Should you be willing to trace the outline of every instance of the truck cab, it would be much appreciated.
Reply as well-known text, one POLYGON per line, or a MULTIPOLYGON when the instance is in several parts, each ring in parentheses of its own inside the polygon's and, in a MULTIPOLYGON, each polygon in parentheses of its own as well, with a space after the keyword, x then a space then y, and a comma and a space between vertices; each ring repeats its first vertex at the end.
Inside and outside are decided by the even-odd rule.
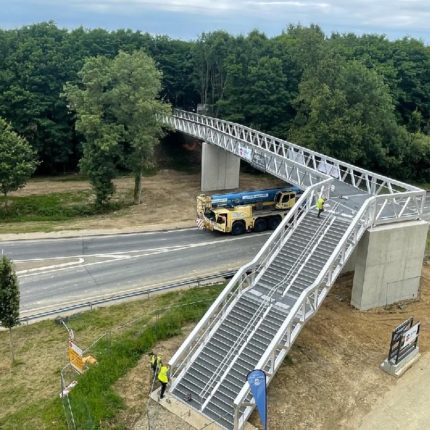
POLYGON ((296 202, 296 195, 298 195, 294 192, 280 192, 276 195, 275 200, 275 207, 278 209, 291 209, 294 205, 296 202))

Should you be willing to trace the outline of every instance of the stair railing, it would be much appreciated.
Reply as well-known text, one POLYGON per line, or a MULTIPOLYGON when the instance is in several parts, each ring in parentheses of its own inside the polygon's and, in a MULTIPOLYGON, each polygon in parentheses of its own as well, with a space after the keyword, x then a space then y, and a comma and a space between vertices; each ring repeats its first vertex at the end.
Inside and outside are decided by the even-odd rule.
POLYGON ((230 299, 230 295, 236 295, 236 300, 245 285, 247 287, 253 283, 258 270, 264 270, 267 260, 273 256, 277 251, 273 244, 276 243, 278 248, 281 247, 286 236, 291 233, 301 221, 301 214, 308 211, 312 208, 317 196, 329 194, 330 185, 334 179, 328 178, 318 184, 309 187, 302 195, 296 204, 288 213, 284 219, 251 262, 241 267, 211 306, 203 317, 195 327, 185 341, 172 357, 169 363, 172 369, 172 379, 174 379, 186 365, 200 347, 205 338, 209 337, 212 331, 217 324, 219 316, 225 313, 229 306, 231 306, 235 299, 230 299))
MULTIPOLYGON (((376 224, 378 220, 383 219, 383 209, 392 204, 403 207, 392 216, 397 216, 403 208, 403 215, 406 211, 405 207, 409 207, 411 212, 405 214, 405 219, 412 217, 418 218, 422 210, 421 202, 425 195, 424 191, 415 191, 396 194, 374 196, 366 200, 363 205, 357 213, 314 283, 302 292, 276 335, 256 366, 256 368, 264 369, 268 376, 267 383, 269 383, 285 357, 304 325, 316 312, 362 236, 367 229, 376 224), (411 210, 409 203, 413 201, 416 201, 411 210)), ((234 401, 235 408, 234 429, 241 429, 255 406, 252 402, 248 385, 245 383, 234 401), (246 410, 241 414, 242 403, 246 410)))
POLYGON ((242 349, 248 342, 243 342, 245 338, 249 340, 258 329, 264 315, 270 307, 272 299, 280 288, 285 285, 285 280, 292 275, 293 276, 289 283, 287 290, 304 268, 306 263, 312 255, 326 233, 330 228, 335 220, 335 216, 327 218, 319 225, 291 268, 281 281, 273 287, 268 296, 267 294, 251 318, 241 332, 228 352, 224 357, 217 367, 209 380, 205 385, 199 394, 200 398, 205 398, 209 390, 215 391, 216 387, 212 390, 213 381, 218 381, 217 386, 223 380, 235 361, 238 355, 238 351, 242 349), (324 234, 320 234, 323 229, 324 234), (302 261, 305 256, 305 262, 302 261))

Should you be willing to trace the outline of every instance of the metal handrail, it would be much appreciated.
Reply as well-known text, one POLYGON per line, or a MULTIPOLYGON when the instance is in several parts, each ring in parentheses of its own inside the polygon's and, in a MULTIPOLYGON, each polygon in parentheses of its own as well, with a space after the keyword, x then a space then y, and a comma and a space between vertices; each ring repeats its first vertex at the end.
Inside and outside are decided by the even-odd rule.
MULTIPOLYGON (((63 306, 59 308, 51 309, 47 311, 34 313, 20 317, 20 324, 28 323, 33 320, 39 320, 53 316, 62 313, 69 313, 87 308, 91 309, 99 305, 102 305, 110 302, 121 301, 141 296, 148 296, 152 294, 170 290, 178 288, 182 288, 187 285, 205 285, 201 282, 204 282, 223 277, 228 278, 236 272, 231 271, 219 273, 177 282, 152 288, 138 289, 137 290, 111 296, 99 298, 79 303, 72 304, 68 306, 63 306)), ((0 323, 0 330, 2 327, 0 323)))
MULTIPOLYGON (((330 286, 336 278, 344 264, 352 252, 362 235, 370 226, 374 225, 378 217, 382 215, 381 211, 377 212, 377 208, 378 202, 383 202, 390 199, 405 197, 409 197, 413 195, 418 198, 422 195, 421 191, 395 194, 375 196, 368 198, 355 216, 350 225, 340 240, 338 244, 313 284, 303 291, 291 310, 289 314, 256 366, 256 368, 266 368, 271 358, 274 360, 272 356, 277 347, 281 344, 286 333, 290 328, 290 335, 292 338, 292 325, 296 321, 301 309, 303 308, 299 321, 305 322, 308 318, 306 318, 306 302, 308 298, 324 284, 330 286), (332 267, 337 261, 341 257, 336 267, 332 267), (347 246, 352 237, 352 243, 347 246)), ((245 383, 241 390, 234 400, 234 404, 237 409, 251 391, 245 383)), ((315 296, 315 312, 322 302, 322 298, 315 296)), ((294 333, 296 338, 299 330, 294 333)), ((275 367, 276 363, 272 363, 272 367, 275 367)), ((284 356, 287 354, 284 349, 284 356)))
MULTIPOLYGON (((303 263, 298 271, 296 271, 297 267, 299 266, 304 255, 312 255, 316 245, 318 245, 323 235, 320 236, 320 231, 325 228, 326 232, 330 227, 334 221, 327 217, 324 221, 314 233, 310 240, 306 245, 299 256, 295 263, 281 281, 280 281, 271 288, 270 292, 259 305, 259 306, 252 317, 247 323, 245 327, 230 349, 227 355, 222 360, 200 393, 200 397, 204 398, 205 394, 210 390, 213 382, 220 374, 223 370, 226 363, 231 361, 232 355, 236 354, 236 350, 237 346, 241 345, 246 336, 249 340, 257 330, 259 326, 258 322, 270 307, 272 300, 279 288, 283 286, 284 282, 291 274, 296 272, 297 277, 303 269, 303 263), (313 242, 315 238, 320 237, 320 238, 315 245, 313 242), (308 254, 308 252, 313 245, 312 253, 308 254), (253 331, 249 329, 253 327, 253 331)), ((223 380, 228 370, 228 369, 219 380, 219 381, 223 380)), ((294 281, 294 279, 289 281, 288 289, 294 281)), ((232 361, 228 367, 231 367, 232 361)))
MULTIPOLYGON (((224 301, 228 295, 240 282, 243 276, 248 277, 247 272, 255 273, 254 267, 261 268, 260 261, 266 258, 266 255, 270 256, 273 250, 272 243, 276 241, 278 237, 283 238, 297 225, 297 213, 301 210, 302 206, 310 207, 315 193, 318 189, 321 193, 328 192, 333 178, 330 177, 320 183, 306 189, 299 199, 294 207, 289 211, 284 219, 263 246, 251 262, 241 267, 236 274, 218 297, 181 346, 172 357, 169 362, 172 369, 177 368, 179 370, 183 367, 184 361, 187 360, 194 351, 198 349, 202 340, 213 328, 217 322, 215 316, 222 314, 226 307, 224 301), (212 318, 214 319, 206 327, 207 321, 212 318), (185 354, 185 360, 181 360, 181 359, 185 354), (180 359, 181 364, 177 364, 180 359), (293 222, 289 225, 291 219, 293 222)), ((175 371, 173 375, 178 374, 175 371)))

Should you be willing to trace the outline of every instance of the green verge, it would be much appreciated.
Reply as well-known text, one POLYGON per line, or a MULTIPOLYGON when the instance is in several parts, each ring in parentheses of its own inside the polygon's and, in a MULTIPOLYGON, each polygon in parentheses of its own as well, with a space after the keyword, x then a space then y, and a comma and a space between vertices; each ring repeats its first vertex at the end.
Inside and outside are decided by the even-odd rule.
POLYGON ((5 198, 0 196, 0 217, 2 223, 19 222, 60 221, 64 221, 73 218, 90 216, 110 212, 131 204, 131 200, 127 205, 124 201, 113 201, 101 209, 96 207, 91 201, 91 191, 77 191, 75 192, 52 193, 44 195, 33 195, 18 197, 15 196, 7 198, 7 207, 5 207, 5 198))
MULTIPOLYGON (((79 377, 79 382, 69 396, 77 429, 92 429, 109 428, 122 429, 121 424, 113 424, 114 417, 124 408, 124 402, 112 387, 114 383, 136 365, 145 353, 149 352, 157 342, 180 334, 183 326, 189 323, 198 321, 225 285, 219 285, 204 288, 196 288, 181 292, 170 293, 159 297, 157 303, 165 307, 142 317, 119 334, 110 336, 98 342, 96 347, 90 351, 97 359, 97 365, 93 366, 83 375, 79 377)), ((36 401, 0 419, 0 428, 5 430, 26 429, 67 429, 67 423, 62 402, 59 398, 36 401)), ((99 325, 110 327, 102 318, 93 318, 94 311, 85 313, 73 319, 69 325, 75 330, 91 325, 95 327, 99 325)))

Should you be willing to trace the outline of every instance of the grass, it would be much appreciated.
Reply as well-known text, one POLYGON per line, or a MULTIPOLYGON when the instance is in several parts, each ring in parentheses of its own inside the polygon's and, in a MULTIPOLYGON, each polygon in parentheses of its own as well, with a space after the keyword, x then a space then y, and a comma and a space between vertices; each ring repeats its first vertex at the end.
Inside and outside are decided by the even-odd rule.
POLYGON ((96 207, 91 200, 91 191, 76 191, 72 192, 52 193, 44 195, 33 195, 18 197, 14 196, 7 199, 7 209, 5 206, 5 198, 0 196, 0 217, 3 223, 20 222, 62 221, 74 218, 90 216, 113 211, 128 205, 123 201, 118 201, 110 203, 101 209, 96 207))
MULTIPOLYGON (((165 294, 149 300, 135 302, 99 309, 72 317, 66 324, 74 330, 76 340, 79 346, 86 347, 107 331, 113 333, 99 342, 91 351, 99 363, 79 378, 79 385, 71 392, 70 399, 79 429, 112 428, 109 423, 124 407, 124 402, 111 386, 137 364, 141 357, 159 341, 180 334, 181 328, 188 323, 199 320, 209 305, 219 293, 223 286, 215 286, 165 294)), ((20 429, 66 429, 67 425, 61 401, 58 397, 60 377, 60 369, 67 363, 65 353, 67 338, 66 329, 50 320, 32 325, 18 328, 14 331, 17 357, 20 363, 10 368, 8 358, 8 334, 0 331, 0 397, 2 401, 0 412, 0 428, 5 430, 20 429)))

